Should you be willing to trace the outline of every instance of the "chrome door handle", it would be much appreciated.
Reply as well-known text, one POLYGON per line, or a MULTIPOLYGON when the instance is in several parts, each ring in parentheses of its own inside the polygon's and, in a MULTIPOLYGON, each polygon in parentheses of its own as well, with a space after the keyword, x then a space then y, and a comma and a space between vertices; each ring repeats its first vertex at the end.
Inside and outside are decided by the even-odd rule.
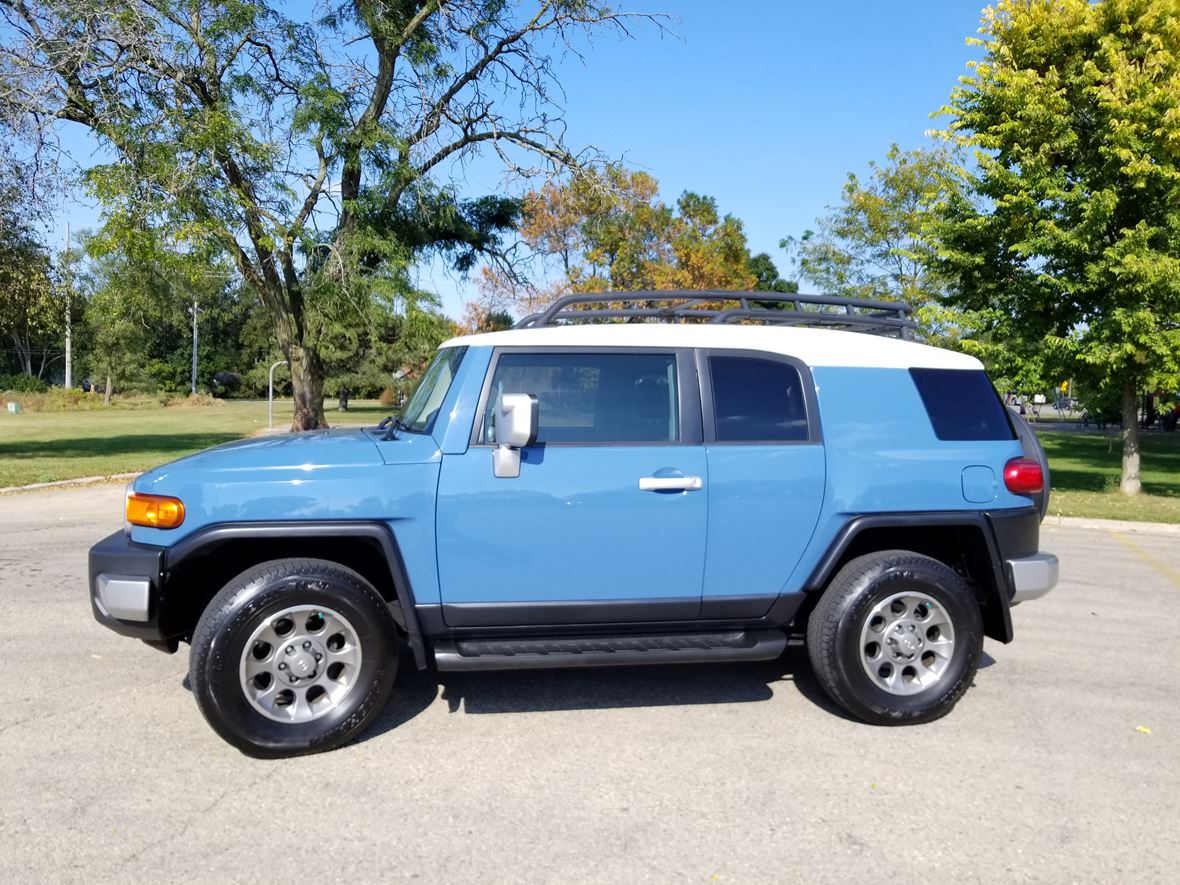
POLYGON ((639 489, 643 491, 693 491, 702 489, 702 479, 698 476, 666 477, 649 477, 639 478, 639 489))

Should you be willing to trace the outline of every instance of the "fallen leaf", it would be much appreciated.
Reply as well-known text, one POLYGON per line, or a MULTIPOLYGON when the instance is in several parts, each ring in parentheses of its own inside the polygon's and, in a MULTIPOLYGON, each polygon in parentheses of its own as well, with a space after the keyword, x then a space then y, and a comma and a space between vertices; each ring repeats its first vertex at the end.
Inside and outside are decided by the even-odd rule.
POLYGON ((1138 725, 1140 726, 1136 726, 1135 731, 1142 734, 1149 735, 1152 733, 1150 728, 1142 725, 1138 725))

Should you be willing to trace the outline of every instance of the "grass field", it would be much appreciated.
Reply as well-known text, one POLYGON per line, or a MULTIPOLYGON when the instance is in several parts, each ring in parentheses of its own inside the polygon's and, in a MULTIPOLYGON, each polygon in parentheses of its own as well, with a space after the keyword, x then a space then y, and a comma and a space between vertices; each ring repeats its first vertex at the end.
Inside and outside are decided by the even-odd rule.
POLYGON ((1043 432, 1039 434, 1049 456, 1052 486, 1050 512, 1056 515, 1173 523, 1180 523, 1180 433, 1143 433, 1142 438, 1141 475, 1144 493, 1129 499, 1118 491, 1121 463, 1121 443, 1117 430, 1105 433, 1043 432))
MULTIPOLYGON (((0 412, 0 487, 100 475, 136 472, 208 447, 255 434, 267 427, 267 403, 255 401, 226 401, 215 407, 163 407, 128 410, 110 409, 64 412, 0 412)), ((391 411, 373 401, 354 401, 348 413, 326 410, 329 424, 374 424, 391 411)), ((290 400, 275 401, 275 427, 289 427, 293 414, 290 400)))
MULTIPOLYGON (((263 401, 228 401, 213 407, 168 407, 9 414, 0 412, 0 487, 90 476, 136 472, 216 444, 255 434, 267 426, 267 405, 263 401)), ((1050 512, 1054 515, 1180 523, 1180 433, 1143 435, 1143 494, 1129 500, 1118 491, 1121 453, 1117 432, 1085 433, 1050 430, 1043 421, 1039 432, 1050 458, 1053 489, 1050 512)), ((330 424, 373 424, 390 411, 374 401, 354 401, 348 414, 327 409, 330 424)), ((275 426, 288 427, 291 419, 291 402, 284 400, 275 402, 275 426)))

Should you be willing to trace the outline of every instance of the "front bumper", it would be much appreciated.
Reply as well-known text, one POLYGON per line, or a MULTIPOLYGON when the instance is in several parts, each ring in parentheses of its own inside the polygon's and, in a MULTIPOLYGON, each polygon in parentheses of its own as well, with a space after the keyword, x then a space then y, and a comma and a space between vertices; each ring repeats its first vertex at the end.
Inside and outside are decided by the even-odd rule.
POLYGON ((89 553, 89 590, 93 613, 98 622, 120 634, 142 639, 155 645, 169 644, 159 625, 159 596, 161 583, 164 548, 132 542, 121 530, 105 538, 92 547, 89 553))
POLYGON ((1010 605, 1042 597, 1055 587, 1058 581, 1059 570, 1058 557, 1049 553, 1039 552, 1029 556, 1005 560, 1010 583, 1013 590, 1010 605))

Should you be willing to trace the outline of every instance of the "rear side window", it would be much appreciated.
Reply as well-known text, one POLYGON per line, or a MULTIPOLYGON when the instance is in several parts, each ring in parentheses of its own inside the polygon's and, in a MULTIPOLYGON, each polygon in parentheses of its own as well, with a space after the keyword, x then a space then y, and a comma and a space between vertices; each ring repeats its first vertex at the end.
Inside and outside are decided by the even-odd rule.
POLYGON ((538 443, 607 444, 630 443, 672 443, 679 439, 676 357, 673 353, 644 354, 640 353, 505 353, 498 359, 485 414, 484 442, 495 443, 494 410, 498 395, 526 392, 538 398, 538 443))
POLYGON ((1015 435, 1003 405, 984 371, 911 368, 910 372, 938 438, 949 441, 981 441, 1014 439, 1015 435))
POLYGON ((806 408, 799 372, 795 367, 784 362, 754 358, 713 356, 709 358, 712 387, 715 439, 720 442, 785 442, 806 441, 809 437, 806 408))

